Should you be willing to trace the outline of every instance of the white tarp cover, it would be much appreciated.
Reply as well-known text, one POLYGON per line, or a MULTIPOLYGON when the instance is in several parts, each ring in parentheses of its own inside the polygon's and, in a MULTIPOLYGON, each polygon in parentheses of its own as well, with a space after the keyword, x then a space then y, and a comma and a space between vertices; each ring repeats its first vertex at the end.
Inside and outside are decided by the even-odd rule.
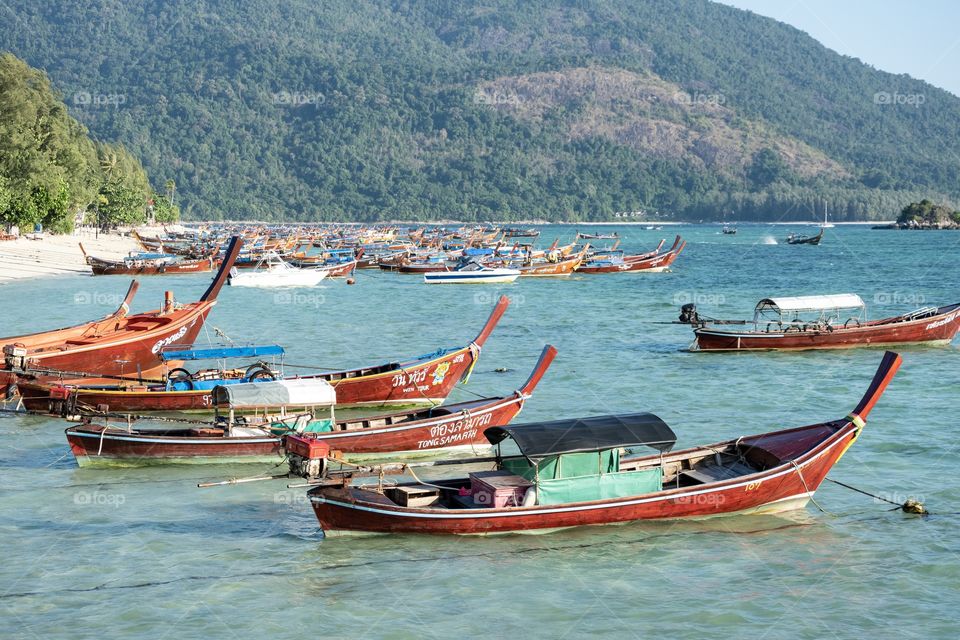
POLYGON ((767 298, 760 301, 757 306, 758 311, 764 307, 774 307, 783 312, 815 311, 824 310, 860 308, 865 306, 861 298, 855 294, 834 294, 830 295, 767 298))
POLYGON ((245 383, 216 386, 213 391, 213 400, 216 405, 237 408, 246 407, 253 408, 257 407, 306 406, 331 406, 336 404, 336 391, 326 380, 318 378, 302 378, 263 382, 245 383))

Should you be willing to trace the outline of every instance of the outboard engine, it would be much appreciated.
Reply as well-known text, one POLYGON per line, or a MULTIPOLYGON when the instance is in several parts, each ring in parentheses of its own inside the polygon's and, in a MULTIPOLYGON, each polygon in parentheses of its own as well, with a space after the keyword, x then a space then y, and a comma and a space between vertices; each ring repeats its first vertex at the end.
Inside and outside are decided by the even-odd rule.
POLYGON ((694 303, 688 303, 683 305, 682 304, 679 320, 681 323, 690 324, 699 324, 701 320, 698 314, 694 303))
POLYGON ((329 444, 316 438, 297 434, 291 434, 284 437, 284 445, 289 465, 290 474, 310 480, 318 479, 324 474, 326 458, 330 455, 330 448, 329 444))
POLYGON ((22 371, 27 369, 27 356, 28 352, 26 346, 20 343, 4 345, 3 349, 4 359, 4 366, 9 369, 22 371))

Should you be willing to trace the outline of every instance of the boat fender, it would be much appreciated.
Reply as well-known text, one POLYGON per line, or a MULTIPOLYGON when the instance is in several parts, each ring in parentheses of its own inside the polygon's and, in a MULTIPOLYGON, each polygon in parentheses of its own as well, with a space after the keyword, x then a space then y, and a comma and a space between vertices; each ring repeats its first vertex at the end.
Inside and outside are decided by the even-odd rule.
POLYGON ((537 500, 537 492, 535 487, 529 487, 525 493, 522 501, 521 506, 525 507, 534 506, 537 500))

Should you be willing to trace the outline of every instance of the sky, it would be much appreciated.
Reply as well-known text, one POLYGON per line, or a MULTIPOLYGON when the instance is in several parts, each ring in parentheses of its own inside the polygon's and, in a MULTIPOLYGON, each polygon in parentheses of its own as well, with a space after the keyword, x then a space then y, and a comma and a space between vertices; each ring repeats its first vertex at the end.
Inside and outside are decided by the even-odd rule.
POLYGON ((826 46, 842 54, 852 56, 879 69, 897 74, 904 73, 923 80, 960 96, 960 0, 717 0, 720 2, 779 20, 806 32, 826 46))

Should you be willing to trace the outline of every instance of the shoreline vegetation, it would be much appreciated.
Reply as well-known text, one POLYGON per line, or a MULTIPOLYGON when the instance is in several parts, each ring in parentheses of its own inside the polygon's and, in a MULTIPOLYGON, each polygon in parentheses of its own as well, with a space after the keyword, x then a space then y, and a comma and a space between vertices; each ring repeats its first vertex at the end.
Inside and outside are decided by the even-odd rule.
POLYGON ((875 229, 928 230, 955 230, 960 229, 960 210, 954 212, 947 206, 935 204, 927 198, 917 203, 912 203, 903 209, 897 220, 885 225, 875 225, 875 229))
POLYGON ((0 53, 0 174, 0 223, 9 235, 47 230, 57 233, 68 233, 78 226, 94 224, 101 229, 145 223, 149 220, 176 222, 180 212, 174 202, 175 184, 168 180, 163 195, 154 190, 139 159, 121 145, 91 138, 86 127, 69 114, 67 106, 45 72, 34 68, 10 53, 0 53))
POLYGON ((643 212, 668 220, 778 220, 781 212, 816 220, 829 210, 831 222, 895 218, 906 204, 925 198, 959 207, 960 97, 906 76, 886 73, 830 50, 811 37, 780 22, 706 0, 639 3, 622 1, 537 11, 522 3, 503 3, 490 13, 466 3, 374 3, 358 14, 355 2, 285 3, 229 0, 217 4, 217 20, 200 19, 186 4, 117 3, 108 23, 127 38, 121 45, 105 34, 86 3, 69 0, 53 11, 36 11, 29 0, 10 0, 26 21, 0 24, 12 53, 48 73, 72 115, 102 141, 125 144, 143 163, 159 192, 168 178, 176 181, 176 201, 186 218, 313 219, 384 221, 391 218, 486 220, 547 219, 578 223, 643 212), (275 24, 288 25, 284 38, 276 37, 275 24))

